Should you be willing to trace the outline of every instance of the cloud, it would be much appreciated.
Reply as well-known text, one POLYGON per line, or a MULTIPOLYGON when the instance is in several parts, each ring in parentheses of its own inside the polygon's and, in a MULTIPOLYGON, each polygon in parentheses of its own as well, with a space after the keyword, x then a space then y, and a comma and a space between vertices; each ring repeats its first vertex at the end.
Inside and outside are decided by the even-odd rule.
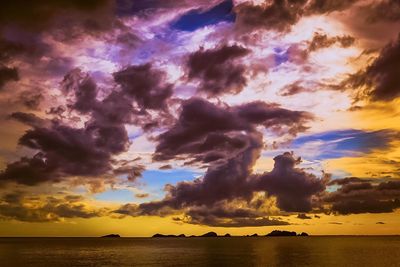
POLYGON ((228 93, 236 94, 240 92, 247 83, 247 81, 244 75, 245 71, 245 67, 237 62, 237 60, 249 54, 250 50, 237 45, 229 46, 225 45, 214 49, 204 50, 203 48, 196 52, 189 55, 187 66, 189 71, 188 76, 189 80, 200 80, 200 85, 197 91, 204 92, 210 96, 216 96, 228 93))
POLYGON ((107 214, 107 208, 101 208, 99 209, 91 207, 84 203, 82 197, 77 195, 51 196, 42 196, 32 195, 19 191, 6 194, 0 198, 0 218, 4 220, 14 220, 26 222, 56 222, 64 219, 79 218, 85 218, 85 219, 103 216, 107 214))
POLYGON ((192 98, 183 102, 181 112, 177 121, 170 129, 159 136, 154 158, 158 160, 164 160, 173 158, 182 155, 188 155, 194 157, 197 161, 209 162, 225 158, 235 154, 239 151, 243 150, 249 142, 247 137, 241 133, 241 131, 254 132, 257 125, 262 125, 267 129, 278 134, 288 134, 292 136, 307 129, 305 125, 307 121, 312 120, 312 116, 308 112, 293 111, 282 108, 275 104, 268 104, 264 102, 258 101, 232 107, 228 107, 219 106, 200 98, 192 98))
POLYGON ((1 66, 0 64, 0 90, 3 89, 4 85, 9 82, 12 81, 17 81, 19 80, 19 76, 18 71, 16 68, 10 68, 5 66, 1 66))
POLYGON ((304 213, 300 213, 296 218, 304 220, 305 219, 312 219, 312 217, 308 216, 306 216, 308 215, 304 213))
POLYGON ((237 13, 237 22, 240 28, 248 29, 255 28, 260 28, 271 29, 279 31, 286 31, 301 18, 302 9, 307 1, 305 0, 273 0, 270 4, 256 5, 252 5, 246 2, 237 6, 235 10, 237 13))
POLYGON ((60 28, 61 22, 65 23, 64 28, 68 24, 70 25, 79 22, 80 26, 90 29, 96 29, 100 28, 100 25, 105 26, 106 23, 104 14, 111 7, 111 1, 107 0, 89 0, 84 2, 77 0, 58 0, 54 1, 50 0, 45 0, 38 3, 31 3, 20 0, 18 0, 11 2, 5 2, 1 4, 0 19, 0 24, 7 26, 12 25, 34 31, 39 31, 47 29, 56 25, 60 28))
MULTIPOLYGON (((128 214, 157 215, 170 213, 177 210, 188 209, 187 213, 195 207, 204 206, 210 207, 221 201, 235 201, 239 199, 249 201, 254 197, 254 193, 258 191, 265 191, 275 193, 273 185, 269 188, 268 180, 279 179, 281 174, 289 176, 289 183, 292 179, 298 188, 307 192, 300 193, 292 200, 299 202, 308 202, 311 196, 320 191, 317 178, 294 168, 286 171, 287 167, 281 163, 282 157, 288 157, 286 154, 277 158, 276 170, 262 177, 252 175, 252 168, 260 155, 263 144, 262 134, 257 130, 257 126, 262 126, 271 131, 279 134, 293 136, 307 129, 305 125, 313 117, 308 113, 284 109, 275 104, 269 104, 258 101, 231 107, 226 105, 217 105, 200 98, 192 98, 182 103, 182 108, 178 120, 170 129, 159 136, 154 159, 161 160, 190 156, 195 158, 194 162, 210 163, 204 177, 198 178, 191 182, 182 181, 174 185, 167 185, 165 189, 167 194, 163 200, 145 203, 135 206, 125 206, 116 213, 128 214), (301 188, 303 180, 305 185, 301 188)), ((278 195, 283 197, 284 188, 280 191, 275 187, 278 195)), ((302 207, 299 211, 308 210, 308 206, 302 207)), ((297 188, 292 192, 298 192, 297 188)))
POLYGON ((19 96, 18 102, 20 103, 27 108, 31 110, 38 110, 42 101, 44 100, 44 96, 42 91, 41 93, 40 89, 38 92, 34 92, 27 90, 28 91, 23 91, 19 96))
POLYGON ((308 12, 312 14, 323 14, 332 12, 337 11, 342 11, 350 7, 358 1, 355 0, 312 0, 308 7, 308 12))
POLYGON ((64 87, 65 93, 72 91, 75 95, 75 99, 69 107, 85 114, 89 113, 91 117, 82 128, 77 128, 64 124, 58 120, 44 120, 33 115, 19 112, 11 115, 11 117, 32 127, 19 139, 19 145, 37 151, 33 158, 23 157, 18 161, 8 164, 5 170, 0 173, 0 181, 13 181, 24 184, 31 185, 47 181, 59 181, 62 177, 71 176, 101 176, 109 174, 113 168, 112 157, 127 150, 130 144, 127 132, 124 125, 127 121, 125 117, 129 116, 132 111, 129 105, 120 105, 123 101, 112 93, 101 101, 96 100, 98 89, 93 80, 79 71, 75 71, 64 79, 64 87), (112 112, 106 112, 110 106, 120 107, 112 112), (122 114, 114 113, 123 110, 122 114))
POLYGON ((265 190, 271 195, 276 196, 277 200, 277 206, 284 211, 295 212, 306 212, 312 210, 312 197, 324 191, 329 178, 329 176, 324 176, 321 180, 312 174, 306 173, 304 170, 294 167, 300 163, 301 158, 295 158, 292 153, 287 152, 274 158, 275 163, 273 170, 258 177, 257 189, 261 190, 265 190))
POLYGON ((218 217, 194 217, 192 214, 189 220, 183 220, 183 222, 191 224, 197 224, 210 226, 215 227, 250 227, 273 226, 277 226, 290 225, 290 223, 288 222, 277 219, 266 217, 254 218, 244 217, 240 218, 226 219, 218 217))
POLYGON ((382 0, 384 1, 380 1, 372 3, 368 5, 363 6, 360 8, 363 13, 365 13, 367 23, 376 23, 384 21, 393 22, 400 21, 400 4, 398 1, 392 0, 382 0))
MULTIPOLYGON (((241 200, 251 202, 256 192, 269 190, 266 185, 269 179, 280 179, 279 174, 288 175, 290 179, 297 183, 295 191, 304 189, 303 193, 298 194, 293 200, 307 202, 312 195, 320 191, 316 177, 307 174, 295 168, 289 169, 280 162, 286 154, 275 159, 279 162, 275 166, 279 169, 263 176, 253 175, 252 168, 260 155, 263 145, 263 137, 256 126, 262 126, 271 131, 279 134, 293 136, 307 129, 305 124, 313 118, 309 113, 284 109, 275 104, 269 104, 259 101, 236 106, 217 105, 200 98, 192 98, 182 103, 182 108, 179 118, 173 126, 157 138, 158 143, 154 157, 157 160, 164 160, 188 155, 195 158, 192 163, 199 162, 210 163, 204 176, 191 182, 183 181, 173 185, 167 185, 165 189, 167 193, 163 200, 144 203, 137 205, 125 205, 116 211, 116 213, 135 216, 140 215, 161 215, 170 214, 183 209, 188 216, 201 206, 212 207, 223 201, 231 202, 241 200), (301 182, 308 183, 301 188, 301 182)), ((264 214, 257 216, 258 222, 268 223, 264 220, 260 219, 264 214)), ((235 221, 231 225, 238 225, 246 221, 235 221)), ((298 210, 305 211, 308 206, 298 210)), ((246 224, 252 224, 249 220, 246 224)))
POLYGON ((134 195, 136 196, 134 197, 139 198, 146 198, 150 195, 147 193, 138 193, 134 195))
MULTIPOLYGON (((224 164, 212 166, 210 167, 203 178, 199 178, 191 182, 180 182, 176 185, 169 185, 166 187, 167 195, 163 200, 145 203, 133 206, 128 204, 116 211, 117 213, 136 216, 139 215, 162 215, 169 214, 175 210, 186 210, 186 213, 189 217, 195 211, 200 211, 195 207, 208 207, 207 209, 201 209, 202 213, 213 212, 213 217, 218 217, 217 212, 222 217, 228 217, 229 212, 224 209, 220 209, 211 211, 209 207, 216 207, 221 204, 221 201, 228 201, 228 202, 240 200, 250 203, 253 199, 256 192, 267 192, 268 194, 276 197, 278 207, 285 211, 296 212, 310 211, 312 207, 312 197, 323 192, 328 178, 319 179, 313 175, 306 173, 301 169, 293 168, 298 160, 293 158, 292 154, 286 153, 275 158, 276 162, 274 168, 271 172, 260 175, 252 175, 251 168, 254 164, 259 154, 260 145, 259 140, 255 135, 254 143, 245 150, 229 160, 224 164)), ((256 214, 259 207, 246 212, 256 214)), ((258 203, 263 203, 263 201, 255 201, 258 203)), ((258 213, 258 217, 263 216, 258 213)))
POLYGON ((166 101, 172 94, 172 84, 166 84, 164 80, 164 75, 162 72, 152 69, 151 64, 144 64, 146 65, 130 66, 120 71, 113 74, 115 80, 121 87, 124 93, 134 98, 139 106, 144 109, 162 109, 166 107, 166 101))
POLYGON ((318 14, 324 14, 336 11, 341 11, 347 9, 357 1, 353 0, 314 0, 310 1, 304 0, 274 0, 272 1, 266 1, 262 4, 258 5, 253 5, 248 2, 245 2, 235 7, 235 10, 237 14, 237 24, 240 29, 245 30, 261 29, 272 30, 283 32, 289 31, 292 25, 296 24, 303 16, 308 16, 318 14))
POLYGON ((319 49, 326 48, 338 43, 341 47, 346 48, 354 44, 355 40, 355 38, 351 36, 347 35, 341 36, 329 37, 325 34, 322 34, 317 32, 315 33, 314 34, 313 39, 310 41, 308 49, 309 52, 315 51, 319 49))
POLYGON ((350 179, 346 178, 337 181, 336 184, 341 184, 341 187, 336 191, 328 193, 323 197, 323 201, 331 206, 329 209, 335 213, 347 215, 348 214, 373 213, 388 213, 392 212, 400 207, 400 181, 374 182, 371 180, 356 179, 354 178, 350 179))
POLYGON ((361 89, 361 90, 358 94, 357 99, 367 98, 373 101, 390 101, 400 96, 400 78, 398 70, 400 67, 400 35, 396 41, 390 43, 382 49, 379 56, 364 70, 357 73, 350 78, 348 82, 351 86, 361 89))

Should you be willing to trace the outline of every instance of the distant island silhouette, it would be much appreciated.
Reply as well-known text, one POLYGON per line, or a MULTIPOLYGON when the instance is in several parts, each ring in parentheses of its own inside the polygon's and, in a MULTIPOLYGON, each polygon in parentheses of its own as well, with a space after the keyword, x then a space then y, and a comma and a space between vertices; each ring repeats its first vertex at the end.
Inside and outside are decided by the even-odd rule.
POLYGON ((267 236, 275 237, 276 236, 308 236, 308 234, 304 232, 300 233, 302 234, 297 234, 296 232, 275 230, 266 235, 267 236))
MULTIPOLYGON (((296 232, 292 231, 287 231, 273 230, 273 231, 266 235, 264 236, 269 237, 290 236, 309 236, 308 233, 304 232, 297 234, 296 232)), ((157 233, 152 236, 154 238, 183 238, 187 236, 183 234, 177 235, 170 235, 172 234, 166 235, 158 233, 157 233)), ((230 237, 232 236, 228 233, 224 235, 220 236, 216 235, 218 234, 214 232, 209 232, 198 236, 194 235, 188 236, 191 237, 230 237)), ((258 237, 260 236, 256 233, 251 235, 245 235, 248 237, 258 237)))
POLYGON ((118 238, 122 237, 118 234, 110 234, 106 235, 100 237, 102 238, 118 238))
MULTIPOLYGON (((177 235, 165 235, 158 233, 157 233, 152 236, 154 238, 161 238, 178 237, 187 237, 183 234, 177 235)), ((188 237, 218 237, 218 235, 214 232, 209 232, 202 235, 198 236, 192 235, 188 237)))

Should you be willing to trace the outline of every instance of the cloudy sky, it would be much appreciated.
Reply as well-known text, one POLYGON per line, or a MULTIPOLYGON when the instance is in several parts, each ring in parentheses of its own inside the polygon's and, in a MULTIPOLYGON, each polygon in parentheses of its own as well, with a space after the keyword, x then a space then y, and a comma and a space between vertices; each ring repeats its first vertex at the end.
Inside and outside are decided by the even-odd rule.
POLYGON ((153 0, 50 0, 32 1, 15 0, 0 4, 0 236, 92 236, 113 233, 129 236, 148 236, 158 232, 169 234, 197 234, 212 230, 220 234, 265 234, 274 229, 285 229, 320 234, 400 234, 400 2, 396 0, 153 0))

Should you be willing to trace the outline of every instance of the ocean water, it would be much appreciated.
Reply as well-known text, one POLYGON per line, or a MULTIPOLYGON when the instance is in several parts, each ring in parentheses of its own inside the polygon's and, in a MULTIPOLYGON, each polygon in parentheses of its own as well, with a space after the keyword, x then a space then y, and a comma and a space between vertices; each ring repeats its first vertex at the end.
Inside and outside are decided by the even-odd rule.
POLYGON ((119 238, 115 239, 99 238, 0 238, 0 267, 27 267, 102 266, 191 266, 233 266, 322 266, 326 267, 333 266, 369 267, 374 266, 400 266, 400 237, 339 237, 316 236, 312 237, 244 237, 218 238, 119 238))

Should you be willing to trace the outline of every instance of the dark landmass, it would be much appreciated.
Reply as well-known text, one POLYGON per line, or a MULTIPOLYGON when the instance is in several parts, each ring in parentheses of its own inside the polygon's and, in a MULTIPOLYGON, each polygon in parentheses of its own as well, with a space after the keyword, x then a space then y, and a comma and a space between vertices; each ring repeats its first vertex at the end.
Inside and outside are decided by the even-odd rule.
POLYGON ((214 232, 209 232, 207 233, 200 236, 201 237, 217 237, 218 235, 214 232))
MULTIPOLYGON (((152 236, 154 238, 173 238, 182 237, 180 238, 187 237, 183 234, 177 235, 165 235, 158 233, 157 233, 152 236)), ((188 237, 218 237, 218 235, 214 232, 209 232, 199 236, 192 235, 188 237)), ((231 236, 228 234, 224 236, 231 236)))
POLYGON ((100 237, 102 238, 120 238, 120 235, 118 234, 110 234, 106 235, 100 237))
POLYGON ((308 233, 302 232, 302 233, 297 236, 309 236, 308 233))
MULTIPOLYGON (((308 236, 308 234, 304 232, 297 234, 296 232, 286 231, 275 230, 265 236, 271 237, 280 236, 308 236)), ((187 236, 190 237, 231 237, 231 236, 228 232, 224 235, 218 236, 217 233, 213 232, 209 232, 198 236, 194 235, 187 236)), ((157 233, 152 236, 154 238, 185 238, 186 236, 184 234, 176 235, 166 235, 158 233, 157 233)), ((251 235, 245 235, 248 237, 258 237, 260 236, 256 233, 255 233, 251 235)))
POLYGON ((152 236, 153 237, 158 238, 162 238, 177 237, 187 237, 183 234, 177 235, 165 235, 157 233, 152 236))
POLYGON ((266 235, 267 236, 273 236, 271 237, 279 236, 308 236, 308 234, 304 232, 300 233, 302 234, 297 235, 297 233, 295 232, 289 231, 285 231, 275 230, 266 235))

